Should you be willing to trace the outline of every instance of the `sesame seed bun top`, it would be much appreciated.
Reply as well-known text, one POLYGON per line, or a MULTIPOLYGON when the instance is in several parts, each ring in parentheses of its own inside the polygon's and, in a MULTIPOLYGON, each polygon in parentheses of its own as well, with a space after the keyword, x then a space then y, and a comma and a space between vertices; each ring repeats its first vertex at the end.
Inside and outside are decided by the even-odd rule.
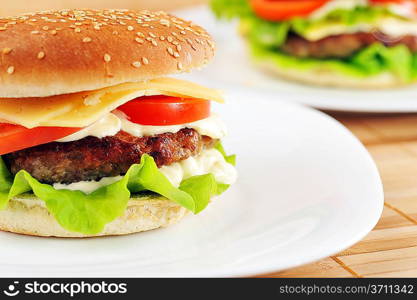
POLYGON ((189 22, 163 12, 158 12, 123 10, 82 10, 67 10, 49 11, 27 14, 15 17, 0 18, 0 80, 1 84, 0 97, 42 97, 96 89, 126 82, 135 82, 182 72, 187 72, 194 68, 204 66, 214 55, 214 42, 204 29, 189 22))

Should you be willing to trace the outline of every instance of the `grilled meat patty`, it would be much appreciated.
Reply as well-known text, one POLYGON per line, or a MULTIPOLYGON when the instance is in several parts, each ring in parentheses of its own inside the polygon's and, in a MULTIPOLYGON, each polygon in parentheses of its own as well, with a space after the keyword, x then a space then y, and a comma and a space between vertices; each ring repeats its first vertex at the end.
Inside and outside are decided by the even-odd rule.
POLYGON ((309 41, 295 34, 289 36, 285 44, 280 49, 284 52, 293 56, 304 58, 310 57, 311 58, 346 58, 351 56, 356 52, 374 43, 378 42, 388 46, 394 46, 402 44, 408 47, 413 52, 417 52, 417 36, 404 36, 400 38, 393 38, 377 32, 372 33, 359 33, 330 36, 317 41, 309 41))
POLYGON ((105 137, 101 139, 94 137, 87 137, 77 141, 62 143, 54 142, 18 151, 4 156, 5 160, 14 175, 21 170, 26 170, 35 178, 44 183, 68 183, 91 180, 98 180, 103 177, 117 176, 126 173, 132 164, 139 163, 142 155, 147 154, 151 155, 159 167, 177 162, 199 154, 203 148, 213 146, 216 140, 201 135, 193 129, 186 128, 174 133, 166 133, 153 136, 136 137, 121 131, 117 135, 105 137))

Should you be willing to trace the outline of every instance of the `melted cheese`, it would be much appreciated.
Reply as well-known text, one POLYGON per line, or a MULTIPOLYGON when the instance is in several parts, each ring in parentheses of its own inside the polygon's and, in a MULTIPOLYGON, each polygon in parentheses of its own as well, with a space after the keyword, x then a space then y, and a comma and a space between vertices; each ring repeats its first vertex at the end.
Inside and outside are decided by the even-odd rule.
POLYGON ((132 83, 126 83, 93 91, 39 98, 4 98, 0 99, 0 120, 20 125, 30 128, 41 126, 80 127, 85 127, 93 123, 121 105, 129 101, 138 97, 152 95, 162 95, 199 98, 220 102, 224 102, 222 96, 219 91, 203 87, 199 85, 186 81, 170 78, 160 78, 144 82, 132 83))

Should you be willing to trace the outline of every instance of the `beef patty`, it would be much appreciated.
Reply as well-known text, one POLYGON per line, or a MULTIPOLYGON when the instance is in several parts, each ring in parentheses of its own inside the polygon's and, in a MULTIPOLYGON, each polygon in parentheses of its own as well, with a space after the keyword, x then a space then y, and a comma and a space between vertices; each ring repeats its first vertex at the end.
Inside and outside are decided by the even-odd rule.
POLYGON ((88 180, 98 180, 103 177, 109 177, 125 174, 132 164, 139 163, 142 155, 147 154, 151 155, 159 167, 177 162, 200 153, 203 148, 213 146, 216 140, 201 135, 193 129, 186 128, 174 133, 166 133, 153 136, 135 137, 125 132, 120 132, 116 135, 102 138, 88 137, 76 141, 63 143, 54 142, 18 151, 4 156, 5 160, 14 175, 21 170, 26 170, 35 178, 44 183, 69 183, 88 180))
POLYGON ((293 56, 304 58, 344 58, 349 57, 358 51, 374 43, 378 42, 388 46, 394 46, 402 44, 409 48, 413 52, 417 52, 417 36, 404 36, 400 38, 393 38, 377 32, 372 33, 362 33, 346 34, 331 36, 315 41, 309 41, 295 34, 289 36, 285 44, 280 49, 284 52, 293 56))

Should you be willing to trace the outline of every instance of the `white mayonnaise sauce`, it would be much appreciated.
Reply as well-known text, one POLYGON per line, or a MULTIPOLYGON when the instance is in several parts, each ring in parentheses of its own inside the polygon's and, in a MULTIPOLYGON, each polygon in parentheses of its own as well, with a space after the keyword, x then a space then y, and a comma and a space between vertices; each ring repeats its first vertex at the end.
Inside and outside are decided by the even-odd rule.
POLYGON ((380 21, 376 26, 378 30, 390 36, 399 37, 399 36, 410 35, 417 35, 417 20, 402 20, 397 18, 391 17, 389 18, 385 18, 381 20, 380 21))
POLYGON ((414 3, 406 1, 402 3, 393 3, 388 5, 388 9, 393 13, 400 16, 407 18, 415 18, 417 15, 415 9, 414 3))
POLYGON ((192 176, 208 174, 209 173, 213 174, 217 182, 228 184, 233 184, 237 178, 237 172, 234 166, 226 162, 222 154, 217 149, 206 149, 199 155, 173 164, 168 166, 162 166, 160 170, 170 181, 175 186, 179 186, 182 181, 192 176))
MULTIPOLYGON (((183 180, 193 176, 212 173, 218 182, 226 184, 233 184, 237 178, 237 172, 234 166, 226 162, 222 154, 215 149, 206 149, 199 155, 195 157, 191 157, 185 160, 168 166, 164 166, 159 169, 168 179, 174 186, 178 187, 183 180)), ((122 176, 102 178, 100 181, 84 181, 67 184, 54 183, 53 187, 58 190, 62 189, 83 191, 88 194, 102 187, 118 181, 122 179, 122 176)))
POLYGON ((358 6, 365 6, 368 4, 368 0, 334 0, 328 2, 321 7, 314 11, 309 17, 311 19, 317 19, 323 17, 333 11, 339 9, 343 9, 350 10, 358 6))
POLYGON ((75 133, 61 139, 57 140, 57 142, 67 142, 79 140, 84 138, 88 136, 93 136, 98 138, 102 138, 106 136, 112 136, 117 134, 120 130, 122 126, 122 121, 115 115, 110 113, 105 116, 91 125, 75 133))
POLYGON ((68 190, 76 190, 81 191, 87 194, 89 194, 102 187, 105 186, 109 185, 122 179, 124 177, 120 176, 115 176, 117 177, 105 177, 98 181, 82 181, 69 184, 65 184, 57 183, 53 184, 53 187, 57 190, 67 189, 68 190))
POLYGON ((142 125, 130 122, 124 114, 118 110, 113 113, 108 114, 101 119, 89 126, 73 134, 56 141, 59 142, 69 142, 79 140, 88 136, 92 136, 100 138, 107 136, 112 136, 121 130, 126 132, 136 137, 149 136, 170 132, 175 133, 184 128, 192 128, 202 135, 205 135, 215 139, 222 139, 227 133, 225 125, 217 114, 213 113, 208 118, 194 122, 186 124, 166 126, 154 126, 142 125))

